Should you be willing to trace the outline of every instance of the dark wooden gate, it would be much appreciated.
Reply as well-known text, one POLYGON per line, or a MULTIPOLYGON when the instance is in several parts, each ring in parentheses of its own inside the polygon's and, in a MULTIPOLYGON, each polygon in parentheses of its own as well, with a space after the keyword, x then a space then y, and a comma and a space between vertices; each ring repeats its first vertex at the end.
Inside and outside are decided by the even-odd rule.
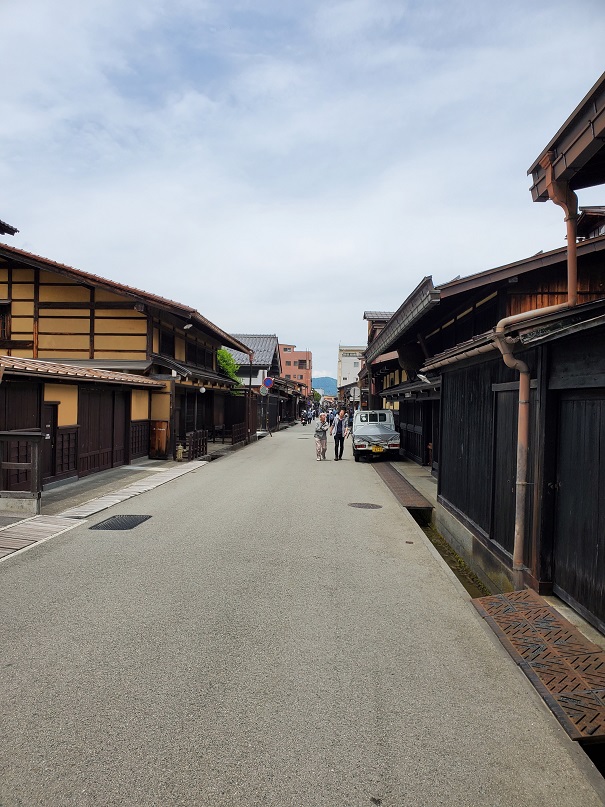
POLYGON ((214 424, 211 415, 214 403, 212 391, 208 390, 204 393, 200 393, 198 389, 181 389, 176 391, 175 426, 177 440, 184 444, 186 434, 198 430, 207 429, 214 424))
POLYGON ((562 392, 559 403, 559 422, 556 491, 554 549, 554 589, 557 595, 569 602, 603 630, 605 626, 605 390, 562 392))
POLYGON ((42 444, 42 480, 44 484, 56 477, 57 459, 57 415, 58 405, 54 404, 44 403, 42 413, 42 421, 41 430, 44 436, 42 444))
POLYGON ((129 394, 121 390, 90 388, 81 388, 79 395, 79 475, 83 476, 117 466, 128 462, 128 454, 129 432, 127 418, 129 407, 129 394))
POLYGON ((425 446, 429 441, 425 441, 424 427, 424 418, 423 403, 415 400, 401 402, 400 411, 400 423, 401 449, 404 455, 409 458, 420 464, 424 464, 425 460, 425 446))
MULTIPOLYGON (((4 380, 0 386, 0 430, 12 431, 17 430, 31 430, 40 428, 41 405, 41 384, 17 382, 4 380)), ((2 489, 14 491, 23 490, 29 490, 31 485, 31 475, 28 471, 12 469, 4 472, 1 482, 2 489)), ((26 441, 17 440, 6 444, 6 459, 11 462, 18 463, 31 462, 31 449, 26 441)))

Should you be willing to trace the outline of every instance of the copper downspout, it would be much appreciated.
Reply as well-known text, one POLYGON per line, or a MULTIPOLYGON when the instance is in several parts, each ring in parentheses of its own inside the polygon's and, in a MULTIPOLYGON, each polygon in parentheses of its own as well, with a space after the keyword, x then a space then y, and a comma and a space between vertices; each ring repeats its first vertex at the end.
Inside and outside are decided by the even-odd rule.
POLYGON ((247 439, 249 445, 251 441, 252 411, 252 361, 254 353, 251 349, 248 353, 249 367, 249 380, 247 394, 247 439))
POLYGON ((368 390, 368 402, 367 406, 368 410, 373 410, 373 395, 372 391, 373 379, 371 369, 371 364, 367 364, 368 390))
MULTIPOLYGON (((505 365, 520 372, 519 383, 515 520, 513 555, 513 571, 520 573, 524 566, 524 546, 526 519, 526 497, 529 439, 530 371, 526 363, 514 357, 512 343, 506 339, 504 332, 507 327, 522 322, 535 316, 553 313, 571 308, 577 304, 577 256, 576 229, 578 202, 575 192, 569 188, 568 184, 554 181, 552 162, 554 154, 550 152, 542 159, 541 166, 546 170, 546 180, 549 199, 564 209, 567 232, 567 292, 568 298, 566 302, 510 316, 499 321, 495 330, 494 340, 501 352, 505 365)), ((518 579, 516 588, 522 587, 522 582, 518 579)))

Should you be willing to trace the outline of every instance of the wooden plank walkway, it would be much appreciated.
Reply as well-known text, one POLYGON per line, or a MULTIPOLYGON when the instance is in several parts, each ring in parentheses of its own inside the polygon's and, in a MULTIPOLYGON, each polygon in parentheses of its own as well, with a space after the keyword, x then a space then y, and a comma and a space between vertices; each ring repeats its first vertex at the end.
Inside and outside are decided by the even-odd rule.
POLYGON ((605 651, 591 642, 541 597, 531 589, 475 599, 472 603, 494 631, 503 645, 531 682, 572 739, 583 744, 605 742, 605 651))
POLYGON ((81 524, 80 521, 59 516, 45 516, 41 515, 25 519, 9 526, 0 529, 0 561, 16 553, 54 537, 81 524))
POLYGON ((426 520, 430 521, 433 505, 396 470, 390 463, 376 462, 373 466, 378 474, 400 503, 413 514, 422 516, 426 520))

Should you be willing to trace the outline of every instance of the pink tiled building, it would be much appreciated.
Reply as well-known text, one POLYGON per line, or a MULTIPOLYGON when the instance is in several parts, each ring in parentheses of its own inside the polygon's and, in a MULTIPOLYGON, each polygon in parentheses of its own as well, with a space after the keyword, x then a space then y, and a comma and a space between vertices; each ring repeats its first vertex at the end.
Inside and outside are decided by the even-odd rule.
POLYGON ((293 380, 304 385, 306 389, 303 390, 304 394, 310 395, 312 387, 312 353, 307 350, 296 350, 296 345, 284 344, 279 344, 279 349, 282 372, 282 377, 293 380))

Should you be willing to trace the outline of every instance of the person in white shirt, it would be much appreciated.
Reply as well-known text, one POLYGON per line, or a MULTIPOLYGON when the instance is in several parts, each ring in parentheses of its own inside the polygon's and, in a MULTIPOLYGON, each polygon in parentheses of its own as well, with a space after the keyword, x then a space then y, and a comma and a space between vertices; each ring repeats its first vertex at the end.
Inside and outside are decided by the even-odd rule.
POLYGON ((341 460, 342 458, 344 447, 344 439, 349 435, 348 420, 344 409, 341 409, 339 413, 335 418, 331 426, 330 434, 334 436, 335 442, 335 461, 341 460))

